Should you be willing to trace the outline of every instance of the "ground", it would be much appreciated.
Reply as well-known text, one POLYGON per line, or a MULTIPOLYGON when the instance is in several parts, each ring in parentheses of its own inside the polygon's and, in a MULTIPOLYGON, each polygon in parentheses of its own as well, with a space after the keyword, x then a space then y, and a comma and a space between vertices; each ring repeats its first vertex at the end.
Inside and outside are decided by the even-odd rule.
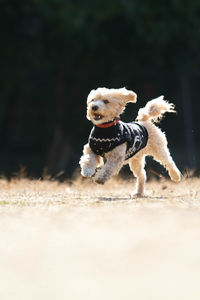
POLYGON ((184 178, 180 183, 176 184, 164 179, 158 181, 154 180, 147 183, 148 197, 144 198, 129 198, 135 182, 116 179, 103 186, 99 186, 88 180, 77 179, 73 182, 60 183, 56 181, 37 181, 25 179, 14 179, 9 182, 5 179, 0 179, 0 267, 0 299, 4 300, 77 299, 97 300, 146 299, 158 300, 173 299, 177 300, 200 299, 200 178, 184 178))

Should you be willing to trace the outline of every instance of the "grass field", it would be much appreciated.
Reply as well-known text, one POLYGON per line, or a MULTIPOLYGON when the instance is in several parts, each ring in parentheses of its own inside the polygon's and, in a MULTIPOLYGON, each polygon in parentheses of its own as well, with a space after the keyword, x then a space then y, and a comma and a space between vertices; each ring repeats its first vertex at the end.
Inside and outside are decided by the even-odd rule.
POLYGON ((164 179, 159 180, 147 182, 148 198, 130 198, 134 183, 125 181, 120 179, 111 181, 103 186, 99 186, 87 180, 78 179, 71 183, 61 183, 54 181, 36 181, 25 179, 7 181, 1 178, 0 182, 0 299, 4 300, 77 299, 97 300, 146 299, 158 300, 172 299, 179 300, 200 300, 200 178, 186 178, 178 185, 164 179))

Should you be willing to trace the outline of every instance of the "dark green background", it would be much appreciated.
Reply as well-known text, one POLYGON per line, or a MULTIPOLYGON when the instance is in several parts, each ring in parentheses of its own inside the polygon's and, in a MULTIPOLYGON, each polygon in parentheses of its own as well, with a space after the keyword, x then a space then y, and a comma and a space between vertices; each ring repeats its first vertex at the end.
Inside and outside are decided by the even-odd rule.
POLYGON ((91 89, 104 86, 117 88, 125 86, 138 94, 138 104, 129 104, 122 120, 131 121, 136 117, 138 109, 152 98, 164 94, 167 99, 175 104, 179 115, 168 115, 161 123, 162 129, 167 132, 170 151, 181 170, 187 167, 199 170, 200 126, 200 102, 199 98, 200 72, 200 1, 174 0, 163 1, 153 0, 83 0, 20 0, 14 1, 0 0, 0 24, 1 36, 0 59, 0 173, 10 175, 18 170, 20 165, 26 166, 29 175, 40 176, 46 169, 52 176, 64 169, 64 176, 70 176, 77 167, 83 144, 86 143, 91 125, 86 119, 86 98, 91 89))

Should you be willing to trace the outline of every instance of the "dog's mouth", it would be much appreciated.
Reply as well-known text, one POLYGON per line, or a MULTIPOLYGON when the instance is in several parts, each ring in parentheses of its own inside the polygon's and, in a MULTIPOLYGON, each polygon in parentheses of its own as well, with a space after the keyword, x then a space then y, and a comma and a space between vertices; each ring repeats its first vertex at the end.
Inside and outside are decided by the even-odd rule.
POLYGON ((94 120, 97 121, 101 120, 103 117, 103 115, 97 113, 93 113, 95 114, 92 116, 94 116, 94 120))

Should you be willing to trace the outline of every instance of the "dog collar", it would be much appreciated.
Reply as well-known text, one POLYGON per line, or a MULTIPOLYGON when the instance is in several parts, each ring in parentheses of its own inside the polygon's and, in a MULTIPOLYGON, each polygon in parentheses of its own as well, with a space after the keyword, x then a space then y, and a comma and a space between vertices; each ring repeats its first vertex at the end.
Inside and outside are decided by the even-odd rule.
POLYGON ((101 124, 97 125, 96 126, 100 128, 107 128, 117 124, 119 122, 120 118, 118 117, 119 118, 115 118, 113 121, 101 124))

